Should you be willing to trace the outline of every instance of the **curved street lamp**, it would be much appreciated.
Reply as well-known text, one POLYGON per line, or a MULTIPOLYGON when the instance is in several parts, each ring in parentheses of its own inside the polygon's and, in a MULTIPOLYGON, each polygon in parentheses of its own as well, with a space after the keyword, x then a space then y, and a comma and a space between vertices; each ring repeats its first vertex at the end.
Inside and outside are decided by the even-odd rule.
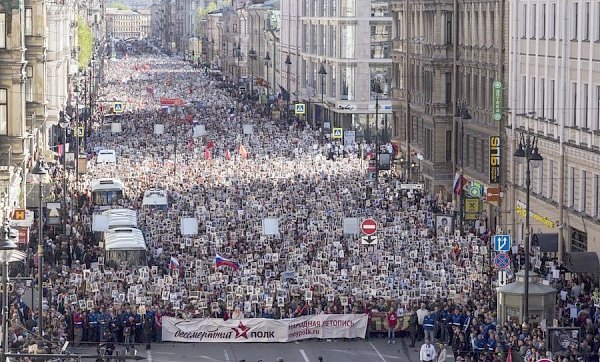
POLYGON ((525 326, 529 323, 529 290, 530 258, 530 246, 531 242, 530 223, 530 204, 531 182, 531 168, 539 168, 542 164, 543 158, 539 152, 537 144, 538 142, 537 137, 528 135, 525 137, 521 134, 518 146, 513 155, 518 164, 526 164, 526 199, 525 222, 525 250, 524 281, 524 303, 522 313, 522 321, 525 326))
POLYGON ((8 289, 8 265, 13 253, 17 247, 10 237, 10 228, 6 223, 2 228, 1 232, 0 249, 0 261, 2 264, 2 293, 3 297, 2 302, 2 361, 6 360, 5 355, 9 352, 8 331, 9 296, 8 289))
POLYGON ((38 303, 37 307, 38 313, 38 329, 40 336, 43 336, 43 319, 42 315, 43 285, 43 227, 44 220, 43 215, 43 178, 47 173, 47 169, 42 161, 38 160, 35 167, 30 172, 38 176, 39 186, 38 232, 38 303))

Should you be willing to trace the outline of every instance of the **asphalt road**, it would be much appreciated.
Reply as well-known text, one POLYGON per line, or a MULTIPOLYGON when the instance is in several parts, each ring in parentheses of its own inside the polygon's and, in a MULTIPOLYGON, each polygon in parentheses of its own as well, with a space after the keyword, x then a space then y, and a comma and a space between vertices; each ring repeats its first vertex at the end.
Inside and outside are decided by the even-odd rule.
MULTIPOLYGON (((376 338, 369 341, 360 340, 350 341, 336 340, 308 341, 285 343, 273 343, 269 344, 259 343, 167 343, 153 344, 151 350, 147 351, 143 345, 137 345, 138 351, 138 356, 144 356, 148 362, 181 362, 202 361, 225 362, 239 362, 243 360, 247 362, 275 362, 278 357, 283 357, 285 362, 316 362, 318 356, 322 356, 324 362, 412 362, 419 361, 417 348, 409 348, 407 339, 397 339, 396 344, 388 344, 384 338, 376 338)), ((95 353, 90 349, 70 349, 76 353, 95 353)), ((454 361, 453 357, 449 357, 448 362, 454 361)))

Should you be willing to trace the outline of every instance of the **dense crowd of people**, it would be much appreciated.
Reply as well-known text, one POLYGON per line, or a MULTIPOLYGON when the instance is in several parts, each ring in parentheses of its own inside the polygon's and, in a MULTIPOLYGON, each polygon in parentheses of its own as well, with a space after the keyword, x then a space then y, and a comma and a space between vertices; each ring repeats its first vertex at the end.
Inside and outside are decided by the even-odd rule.
MULTIPOLYGON (((457 361, 504 361, 509 349, 528 362, 549 356, 555 361, 598 361, 600 316, 597 283, 583 276, 574 276, 548 261, 537 269, 545 281, 558 289, 556 316, 546 316, 539 327, 522 326, 516 319, 497 324, 495 296, 491 289, 489 235, 483 219, 466 237, 449 225, 439 225, 440 217, 452 220, 452 205, 445 196, 404 189, 401 176, 393 170, 382 174, 378 186, 367 181, 367 161, 374 149, 373 144, 331 141, 303 120, 272 118, 269 109, 236 94, 223 80, 192 67, 180 59, 154 55, 138 55, 106 64, 105 81, 100 89, 91 132, 87 138, 88 163, 86 175, 69 174, 67 198, 69 214, 65 230, 44 228, 44 337, 39 338, 37 310, 20 296, 25 286, 17 287, 10 313, 10 338, 12 350, 45 349, 71 340, 76 347, 85 342, 101 343, 111 351, 120 342, 128 349, 161 341, 162 316, 234 318, 287 318, 320 313, 386 313, 386 326, 404 330, 413 348, 419 340, 427 340, 438 350, 450 347, 457 361), (100 236, 92 231, 94 208, 89 182, 104 177, 118 178, 125 183, 125 198, 116 206, 136 211, 149 251, 148 261, 139 265, 105 258, 100 236), (368 217, 378 222, 378 244, 366 246, 345 224, 368 217), (167 191, 170 203, 166 210, 142 206, 144 191, 153 188, 167 191), (548 346, 546 337, 551 326, 569 327, 569 342, 548 346), (95 165, 96 153, 103 148, 117 151, 117 165, 95 165), (183 218, 196 218, 199 233, 183 236, 179 228, 183 218), (240 267, 216 267, 214 260, 220 254, 240 267), (161 98, 182 99, 184 106, 161 106, 161 98), (123 115, 114 115, 111 105, 122 101, 126 107, 123 115), (110 124, 120 122, 120 133, 110 124), (164 125, 162 132, 157 132, 156 125, 164 125)), ((50 162, 50 174, 59 182, 63 171, 60 162, 50 162)), ((525 257, 521 250, 513 255, 513 271, 521 266, 525 257)), ((64 191, 57 181, 52 193, 58 201, 64 191)), ((38 238, 33 227, 29 247, 35 251, 38 238)), ((388 334, 389 343, 395 343, 396 332, 388 334)), ((37 268, 33 259, 23 269, 37 268)), ((531 259, 542 257, 535 249, 531 259)))

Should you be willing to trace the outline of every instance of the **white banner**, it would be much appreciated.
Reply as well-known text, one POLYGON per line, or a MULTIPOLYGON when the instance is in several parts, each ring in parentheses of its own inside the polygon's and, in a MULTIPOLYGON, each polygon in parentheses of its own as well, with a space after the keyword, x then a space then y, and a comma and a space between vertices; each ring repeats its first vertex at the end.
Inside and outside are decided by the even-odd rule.
POLYGON ((181 342, 285 342, 313 338, 327 339, 340 338, 365 338, 368 316, 361 314, 323 314, 282 320, 257 318, 237 320, 207 319, 193 319, 187 320, 169 317, 163 317, 162 336, 162 341, 181 342))

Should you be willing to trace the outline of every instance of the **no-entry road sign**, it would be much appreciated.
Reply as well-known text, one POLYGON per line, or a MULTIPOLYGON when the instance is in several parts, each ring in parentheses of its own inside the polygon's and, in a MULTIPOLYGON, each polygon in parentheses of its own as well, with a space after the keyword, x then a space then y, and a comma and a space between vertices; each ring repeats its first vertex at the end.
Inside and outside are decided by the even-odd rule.
POLYGON ((366 235, 372 235, 376 233, 377 231, 377 225, 376 221, 370 218, 366 218, 368 219, 363 220, 361 224, 361 232, 366 235))

